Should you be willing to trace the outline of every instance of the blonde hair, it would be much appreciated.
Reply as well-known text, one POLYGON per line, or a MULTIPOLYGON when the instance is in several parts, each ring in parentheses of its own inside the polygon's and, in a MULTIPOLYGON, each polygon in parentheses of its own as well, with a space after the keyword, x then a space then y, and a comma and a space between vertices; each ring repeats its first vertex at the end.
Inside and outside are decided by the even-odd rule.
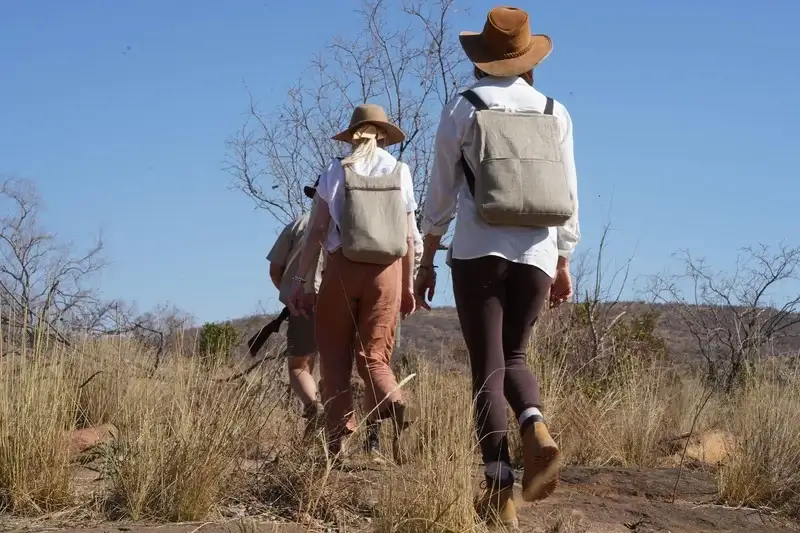
POLYGON ((360 127, 353 135, 353 147, 350 155, 341 160, 341 166, 352 165, 361 160, 370 160, 374 155, 378 147, 378 142, 384 139, 386 135, 383 130, 371 124, 367 124, 360 127))

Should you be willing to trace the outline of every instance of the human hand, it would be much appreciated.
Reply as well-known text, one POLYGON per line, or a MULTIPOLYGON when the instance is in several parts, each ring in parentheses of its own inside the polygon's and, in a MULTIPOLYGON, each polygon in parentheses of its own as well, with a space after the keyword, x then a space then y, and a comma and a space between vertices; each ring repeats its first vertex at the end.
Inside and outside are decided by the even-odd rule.
POLYGON ((420 266, 414 284, 414 295, 416 299, 416 305, 430 311, 431 308, 428 302, 432 301, 435 293, 436 283, 436 273, 433 266, 420 266), (426 296, 428 301, 426 303, 426 296))
POLYGON ((306 312, 310 314, 315 312, 316 308, 316 303, 317 297, 316 293, 312 292, 304 292, 301 302, 302 308, 306 310, 306 312))
POLYGON ((412 314, 413 314, 416 309, 416 304, 414 292, 411 288, 406 289, 408 290, 403 290, 401 301, 401 306, 400 310, 403 320, 412 314))
POLYGON ((305 294, 303 288, 303 280, 295 278, 292 283, 289 293, 287 306, 292 315, 297 316, 303 316, 307 318, 309 316, 305 306, 305 294))
POLYGON ((550 307, 554 308, 569 300, 573 293, 573 286, 570 272, 568 267, 557 268, 556 274, 550 289, 550 307))

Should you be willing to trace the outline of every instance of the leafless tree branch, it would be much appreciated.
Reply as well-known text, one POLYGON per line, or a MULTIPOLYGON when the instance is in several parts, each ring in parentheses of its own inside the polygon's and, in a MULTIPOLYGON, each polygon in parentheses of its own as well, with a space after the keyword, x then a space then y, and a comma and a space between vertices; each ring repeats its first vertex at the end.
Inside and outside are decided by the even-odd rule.
POLYGON ((233 186, 248 195, 258 208, 264 209, 281 224, 288 223, 311 205, 302 192, 302 185, 312 183, 334 157, 344 155, 344 147, 331 141, 331 137, 347 125, 353 106, 367 101, 382 104, 390 117, 407 135, 406 140, 393 148, 395 155, 410 165, 417 199, 424 201, 433 158, 434 137, 442 105, 455 96, 469 73, 466 60, 449 21, 456 11, 455 0, 437 0, 432 2, 406 1, 399 9, 385 0, 364 0, 357 13, 360 24, 348 32, 348 37, 336 37, 325 50, 313 58, 289 92, 284 102, 267 112, 262 112, 251 95, 246 122, 228 144, 227 168, 233 179, 233 186))

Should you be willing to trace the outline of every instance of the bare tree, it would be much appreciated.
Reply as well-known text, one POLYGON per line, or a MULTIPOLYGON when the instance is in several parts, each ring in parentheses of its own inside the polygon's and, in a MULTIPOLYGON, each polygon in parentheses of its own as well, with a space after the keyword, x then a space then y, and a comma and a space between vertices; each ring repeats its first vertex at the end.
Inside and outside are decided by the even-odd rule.
POLYGON ((55 235, 44 230, 39 221, 41 204, 34 185, 28 181, 5 178, 0 185, 0 243, 0 299, 3 321, 14 329, 25 332, 41 331, 44 325, 62 340, 66 339, 61 331, 68 330, 77 324, 91 322, 107 310, 98 296, 90 280, 106 265, 102 256, 102 240, 98 240, 86 249, 76 254, 68 244, 59 242, 55 235))
POLYGON ((168 350, 172 353, 183 353, 186 346, 183 345, 183 334, 185 330, 193 325, 193 317, 187 313, 173 306, 165 305, 160 305, 153 309, 143 313, 137 312, 134 306, 125 304, 121 302, 112 302, 110 306, 112 310, 104 315, 104 320, 98 322, 89 334, 97 336, 117 336, 134 340, 144 348, 152 352, 154 359, 153 370, 159 369, 164 353, 168 350))
POLYGON ((705 362, 709 380, 724 387, 727 391, 731 391, 748 366, 758 357, 763 355, 765 347, 799 333, 794 326, 800 323, 800 295, 796 284, 800 276, 800 248, 781 244, 773 250, 763 245, 743 249, 731 273, 713 271, 704 259, 694 257, 687 251, 679 252, 685 269, 681 274, 670 276, 656 276, 652 288, 654 292, 663 302, 675 306, 682 320, 694 339, 705 362), (788 291, 781 304, 775 300, 778 291, 788 291))
POLYGON ((353 106, 369 101, 383 105, 393 121, 406 132, 407 140, 393 148, 396 156, 410 165, 417 197, 423 202, 432 161, 435 133, 442 106, 457 94, 468 74, 467 63, 450 22, 457 10, 454 0, 410 0, 394 3, 389 0, 365 0, 357 13, 360 23, 352 26, 347 38, 337 38, 320 54, 313 58, 297 83, 290 89, 285 102, 269 113, 262 113, 251 93, 247 121, 228 145, 228 168, 232 175, 234 185, 281 223, 288 223, 310 206, 301 189, 303 184, 310 184, 334 157, 342 155, 343 148, 329 139, 346 126, 353 106))
POLYGON ((593 264, 588 261, 588 249, 580 262, 578 262, 577 279, 575 286, 576 298, 583 296, 583 300, 579 302, 581 317, 589 328, 591 352, 588 364, 607 358, 609 353, 607 339, 613 333, 615 325, 625 316, 626 311, 620 308, 623 293, 629 281, 632 258, 628 258, 621 266, 615 267, 613 263, 604 264, 608 243, 608 237, 611 229, 608 223, 603 230, 593 264), (583 294, 577 294, 580 289, 583 294))

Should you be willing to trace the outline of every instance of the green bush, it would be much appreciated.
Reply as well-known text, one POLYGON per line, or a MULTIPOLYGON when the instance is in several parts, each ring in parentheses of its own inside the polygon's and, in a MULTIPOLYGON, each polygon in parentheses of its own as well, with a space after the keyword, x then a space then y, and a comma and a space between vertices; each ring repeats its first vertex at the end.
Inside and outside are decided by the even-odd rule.
POLYGON ((202 357, 206 357, 216 355, 228 356, 233 348, 239 342, 239 334, 235 327, 230 323, 207 323, 203 325, 199 335, 198 347, 199 353, 202 357))

